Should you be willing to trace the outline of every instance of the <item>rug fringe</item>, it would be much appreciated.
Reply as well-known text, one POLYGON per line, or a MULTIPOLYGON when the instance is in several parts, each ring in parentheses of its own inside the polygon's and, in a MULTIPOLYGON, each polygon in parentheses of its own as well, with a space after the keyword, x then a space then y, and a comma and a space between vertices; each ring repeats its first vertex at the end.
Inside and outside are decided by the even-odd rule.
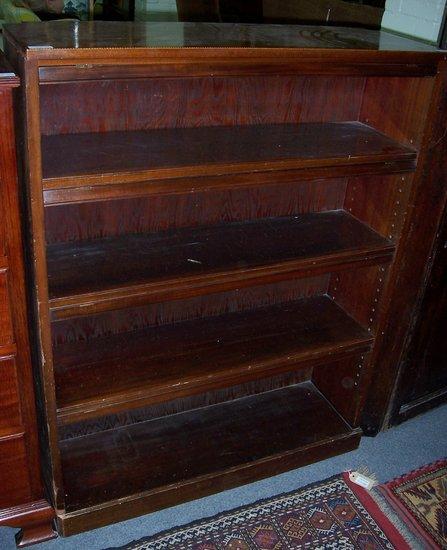
POLYGON ((402 537, 413 550, 425 550, 425 546, 423 543, 405 524, 390 505, 382 494, 374 488, 370 493, 371 498, 375 501, 377 505, 385 516, 389 519, 402 537))

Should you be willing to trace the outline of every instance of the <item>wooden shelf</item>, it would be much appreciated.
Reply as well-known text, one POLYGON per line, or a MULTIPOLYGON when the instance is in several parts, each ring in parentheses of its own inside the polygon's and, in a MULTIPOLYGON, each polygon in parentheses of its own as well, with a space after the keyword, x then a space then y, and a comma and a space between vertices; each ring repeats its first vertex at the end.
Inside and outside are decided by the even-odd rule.
POLYGON ((56 389, 59 423, 64 424, 112 413, 202 392, 288 371, 323 360, 334 359, 367 349, 373 341, 371 334, 361 327, 328 297, 318 296, 297 301, 253 310, 194 320, 101 338, 93 341, 69 343, 55 347, 54 355, 56 389))
POLYGON ((414 159, 410 159, 389 161, 381 163, 370 162, 361 164, 314 167, 308 167, 297 170, 256 171, 236 174, 228 174, 213 176, 180 177, 173 179, 165 179, 123 182, 119 174, 114 177, 114 182, 107 179, 105 183, 83 186, 43 189, 44 207, 60 206, 68 204, 151 196, 181 195, 199 192, 226 191, 233 191, 237 189, 257 188, 269 186, 274 187, 289 183, 296 185, 305 184, 310 181, 327 180, 328 187, 335 179, 362 176, 380 176, 413 172, 415 165, 414 159))
POLYGON ((357 446, 360 430, 352 430, 310 382, 201 409, 190 411, 87 436, 61 441, 60 445, 66 498, 66 508, 68 512, 102 504, 126 508, 126 498, 139 498, 141 504, 147 496, 146 508, 156 507, 162 492, 165 505, 169 505, 169 498, 179 502, 224 488, 219 478, 228 475, 223 482, 228 486, 242 482, 245 470, 257 468, 257 477, 263 477, 308 462, 312 451, 304 458, 302 452, 313 448, 316 455, 318 447, 332 447, 332 455, 337 449, 339 440, 351 439, 351 448, 357 446))
MULTIPOLYGON (((331 123, 275 124, 261 125, 155 129, 153 130, 71 134, 42 136, 42 165, 44 190, 97 186, 101 187, 107 184, 202 176, 213 176, 257 171, 290 170, 331 167, 335 168, 375 164, 383 172, 383 164, 403 162, 402 170, 415 168, 416 151, 404 146, 360 122, 338 122, 331 123)), ((164 186, 166 192, 177 183, 167 181, 164 186)), ((158 182, 158 193, 164 189, 158 182)), ((97 198, 102 195, 99 188, 97 198)))
POLYGON ((99 240, 51 245, 47 249, 50 305, 53 319, 62 318, 170 299, 175 299, 317 273, 333 271, 352 265, 370 265, 390 260, 394 250, 393 244, 344 211, 339 210, 289 217, 270 218, 252 221, 227 223, 209 227, 187 228, 151 234, 124 236, 99 240))

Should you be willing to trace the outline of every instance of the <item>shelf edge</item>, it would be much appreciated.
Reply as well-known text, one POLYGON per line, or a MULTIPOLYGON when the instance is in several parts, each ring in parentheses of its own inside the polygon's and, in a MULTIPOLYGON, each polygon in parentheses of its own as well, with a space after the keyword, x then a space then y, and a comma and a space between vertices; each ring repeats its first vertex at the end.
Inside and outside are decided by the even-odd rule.
POLYGON ((46 180, 50 185, 44 186, 44 206, 48 207, 74 203, 138 197, 154 195, 161 196, 216 190, 228 190, 248 188, 253 186, 266 185, 278 185, 286 183, 296 183, 343 177, 382 175, 389 175, 414 172, 416 163, 415 159, 406 159, 375 163, 368 163, 331 167, 326 167, 271 171, 260 171, 253 173, 230 174, 205 177, 198 176, 192 177, 180 177, 164 180, 157 179, 144 181, 140 173, 135 173, 135 177, 125 181, 120 177, 114 177, 113 180, 92 185, 85 185, 77 186, 76 182, 66 181, 60 185, 55 181, 46 180))
POLYGON ((174 505, 228 489, 242 484, 251 482, 309 464, 316 461, 331 457, 353 450, 358 447, 362 433, 361 428, 350 429, 347 424, 347 431, 337 436, 333 436, 312 444, 280 454, 274 454, 254 462, 244 464, 210 475, 197 477, 180 484, 169 485, 159 489, 136 494, 102 504, 78 510, 74 512, 61 513, 57 518, 58 525, 63 536, 68 536, 108 524, 115 521, 120 521, 165 508, 174 505))
POLYGON ((177 179, 183 177, 205 177, 257 172, 275 172, 279 170, 302 170, 318 168, 354 167, 360 165, 383 165, 396 162, 406 162, 416 164, 417 152, 409 149, 399 154, 389 154, 363 155, 355 157, 345 157, 306 159, 291 159, 255 161, 235 164, 231 163, 176 167, 129 171, 105 172, 97 175, 93 174, 82 174, 70 176, 55 176, 42 178, 43 187, 44 191, 74 187, 79 188, 118 183, 133 183, 143 181, 166 180, 177 179))
POLYGON ((50 299, 49 304, 52 321, 102 312, 171 300, 175 300, 256 285, 347 269, 356 265, 367 266, 390 262, 396 247, 388 241, 386 245, 369 249, 343 251, 341 253, 296 260, 241 270, 233 270, 193 277, 171 279, 167 281, 134 285, 90 293, 50 299))
POLYGON ((254 368, 241 369, 237 372, 227 372, 215 377, 211 381, 208 376, 194 383, 187 382, 181 387, 177 387, 173 390, 167 392, 168 385, 156 387, 150 392, 142 387, 117 396, 103 397, 95 401, 91 400, 63 407, 57 409, 58 424, 62 426, 95 418, 109 414, 116 414, 124 410, 134 409, 194 395, 204 392, 254 380, 265 377, 273 376, 309 367, 317 366, 328 361, 338 361, 369 350, 373 343, 374 339, 372 335, 368 338, 360 339, 342 343, 338 345, 327 346, 317 351, 279 357, 259 364, 254 368))

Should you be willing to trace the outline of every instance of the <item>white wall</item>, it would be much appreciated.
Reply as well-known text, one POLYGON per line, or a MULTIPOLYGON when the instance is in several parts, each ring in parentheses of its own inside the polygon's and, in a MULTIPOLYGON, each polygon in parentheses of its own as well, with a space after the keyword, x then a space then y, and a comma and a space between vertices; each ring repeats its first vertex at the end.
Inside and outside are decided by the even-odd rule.
POLYGON ((382 22, 382 28, 396 31, 404 34, 413 36, 433 42, 437 42, 443 17, 446 0, 386 0, 386 8, 382 22))
POLYGON ((135 20, 155 21, 159 20, 166 21, 178 20, 177 11, 176 0, 136 0, 135 5, 135 20))
MULTIPOLYGON (((386 0, 386 8, 382 23, 383 28, 418 37, 433 42, 437 42, 440 31, 446 0, 386 0)), ((136 20, 177 20, 176 0, 136 0, 136 20)))

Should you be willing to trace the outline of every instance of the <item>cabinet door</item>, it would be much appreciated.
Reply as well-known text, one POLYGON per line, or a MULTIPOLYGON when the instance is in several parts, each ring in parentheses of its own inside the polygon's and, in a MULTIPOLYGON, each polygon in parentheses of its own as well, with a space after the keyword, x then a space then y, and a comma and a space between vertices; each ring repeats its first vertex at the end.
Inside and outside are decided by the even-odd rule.
POLYGON ((392 423, 396 424, 427 409, 447 400, 447 225, 447 212, 446 210, 440 232, 431 270, 427 282, 421 306, 413 335, 405 356, 397 390, 392 423))

